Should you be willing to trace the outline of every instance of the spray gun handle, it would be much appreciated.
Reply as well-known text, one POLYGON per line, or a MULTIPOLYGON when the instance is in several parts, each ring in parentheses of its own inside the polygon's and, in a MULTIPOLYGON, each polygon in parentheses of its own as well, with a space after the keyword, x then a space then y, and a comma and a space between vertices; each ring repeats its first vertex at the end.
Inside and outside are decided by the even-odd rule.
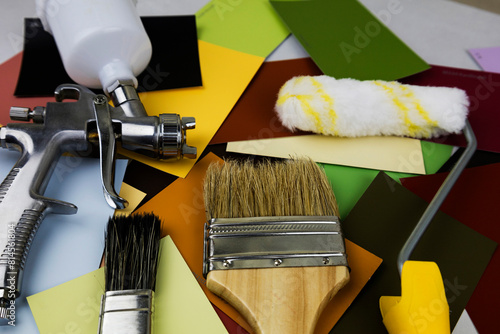
POLYGON ((41 222, 47 213, 70 214, 76 213, 77 208, 72 204, 57 200, 44 197, 43 193, 60 154, 59 150, 55 149, 62 138, 55 138, 52 143, 38 135, 32 136, 21 128, 10 128, 2 127, 0 131, 2 147, 15 148, 21 151, 21 156, 8 175, 0 185, 0 216, 2 220, 0 226, 0 323, 8 321, 9 311, 13 306, 14 300, 20 292, 24 266, 32 241, 41 222))
POLYGON ((88 139, 87 130, 90 122, 96 118, 92 109, 92 98, 96 95, 89 90, 75 85, 64 85, 57 88, 55 94, 56 102, 48 103, 46 107, 37 107, 32 111, 27 108, 11 108, 11 119, 25 122, 8 124, 0 129, 0 142, 2 147, 20 152, 20 157, 8 175, 0 185, 0 252, 0 324, 8 323, 11 309, 21 291, 23 271, 31 245, 39 226, 46 215, 50 213, 61 214, 74 214, 77 210, 75 205, 43 196, 60 156, 65 152, 86 153, 91 147, 88 139), (67 99, 76 100, 72 102, 63 102, 67 99))

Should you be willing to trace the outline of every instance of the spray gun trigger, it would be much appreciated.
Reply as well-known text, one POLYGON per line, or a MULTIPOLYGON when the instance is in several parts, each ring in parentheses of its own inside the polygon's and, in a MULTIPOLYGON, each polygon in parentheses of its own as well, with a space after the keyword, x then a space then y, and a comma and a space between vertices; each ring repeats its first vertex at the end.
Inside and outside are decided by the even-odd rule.
POLYGON ((105 199, 109 206, 115 209, 122 210, 120 209, 124 209, 129 206, 128 205, 128 201, 119 196, 113 191, 113 193, 109 193, 106 189, 103 189, 105 199))
POLYGON ((105 199, 110 206, 116 209, 123 209, 129 205, 127 201, 118 195, 114 189, 114 169, 116 145, 116 140, 109 111, 109 105, 106 96, 102 95, 98 95, 94 97, 93 104, 99 138, 99 148, 100 158, 101 178, 105 199))

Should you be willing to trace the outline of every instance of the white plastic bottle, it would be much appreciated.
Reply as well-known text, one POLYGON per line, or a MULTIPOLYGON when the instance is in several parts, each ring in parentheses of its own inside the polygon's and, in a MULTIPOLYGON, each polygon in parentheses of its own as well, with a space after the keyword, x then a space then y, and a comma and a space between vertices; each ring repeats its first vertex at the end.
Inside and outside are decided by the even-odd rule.
POLYGON ((152 54, 152 46, 135 7, 137 0, 36 0, 37 10, 38 15, 42 21, 45 29, 53 35, 67 73, 75 82, 90 88, 101 88, 107 93, 111 92, 118 81, 132 83, 136 88, 137 84, 136 76, 145 69, 149 62, 152 54))

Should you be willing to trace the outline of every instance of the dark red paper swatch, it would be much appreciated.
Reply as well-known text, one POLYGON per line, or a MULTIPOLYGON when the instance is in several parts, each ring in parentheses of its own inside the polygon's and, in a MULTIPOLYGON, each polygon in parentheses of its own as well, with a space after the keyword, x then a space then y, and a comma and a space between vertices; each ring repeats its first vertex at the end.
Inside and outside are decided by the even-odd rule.
MULTIPOLYGON (((425 86, 435 86, 456 87, 464 90, 469 97, 470 103, 470 111, 468 119, 472 127, 478 142, 478 149, 487 151, 500 152, 500 138, 497 133, 500 125, 500 74, 487 72, 446 67, 433 65, 430 69, 421 73, 399 80, 403 83, 425 86)), ((432 141, 440 143, 457 146, 465 146, 465 139, 460 135, 452 135, 432 141)))
MULTIPOLYGON (((385 174, 381 172, 373 181, 348 215, 343 221, 342 225, 344 236, 380 257, 384 262, 330 333, 388 333, 383 324, 378 303, 380 296, 400 296, 401 286, 397 266, 397 257, 402 247, 429 204, 385 174)), ((491 265, 490 260, 497 247, 497 243, 445 213, 439 210, 410 256, 412 260, 436 262, 440 269, 450 310, 450 324, 453 329, 471 297, 485 270, 491 265)), ((422 313, 414 316, 425 317, 422 313)))
POLYGON ((297 59, 279 61, 265 62, 261 67, 235 106, 209 144, 215 144, 233 141, 262 139, 289 136, 294 134, 285 128, 284 128, 274 112, 274 107, 279 90, 284 83, 295 76, 304 75, 321 75, 322 73, 310 58, 301 58, 297 59))
MULTIPOLYGON (((500 163, 466 169, 460 177, 441 207, 441 211, 458 220, 473 229, 496 242, 500 243, 500 163)), ((479 333, 492 333, 497 331, 500 314, 500 289, 497 284, 500 280, 500 251, 496 249, 489 264, 479 282, 466 307, 471 318, 479 333)), ((402 185, 429 202, 444 180, 446 173, 401 179, 402 185)), ((474 248, 469 251, 474 253, 474 248)), ((467 262, 462 265, 467 266, 467 262)))

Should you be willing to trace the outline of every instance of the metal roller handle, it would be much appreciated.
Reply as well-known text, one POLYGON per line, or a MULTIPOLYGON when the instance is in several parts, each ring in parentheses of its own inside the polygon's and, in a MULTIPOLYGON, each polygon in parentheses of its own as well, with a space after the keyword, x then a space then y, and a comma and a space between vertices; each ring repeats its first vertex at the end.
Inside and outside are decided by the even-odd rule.
POLYGON ((477 141, 471 126, 467 119, 463 132, 467 142, 466 148, 457 162, 447 177, 424 212, 422 216, 401 250, 398 256, 397 264, 400 276, 401 276, 403 265, 409 259, 411 254, 437 212, 453 186, 473 155, 477 148, 477 141))

